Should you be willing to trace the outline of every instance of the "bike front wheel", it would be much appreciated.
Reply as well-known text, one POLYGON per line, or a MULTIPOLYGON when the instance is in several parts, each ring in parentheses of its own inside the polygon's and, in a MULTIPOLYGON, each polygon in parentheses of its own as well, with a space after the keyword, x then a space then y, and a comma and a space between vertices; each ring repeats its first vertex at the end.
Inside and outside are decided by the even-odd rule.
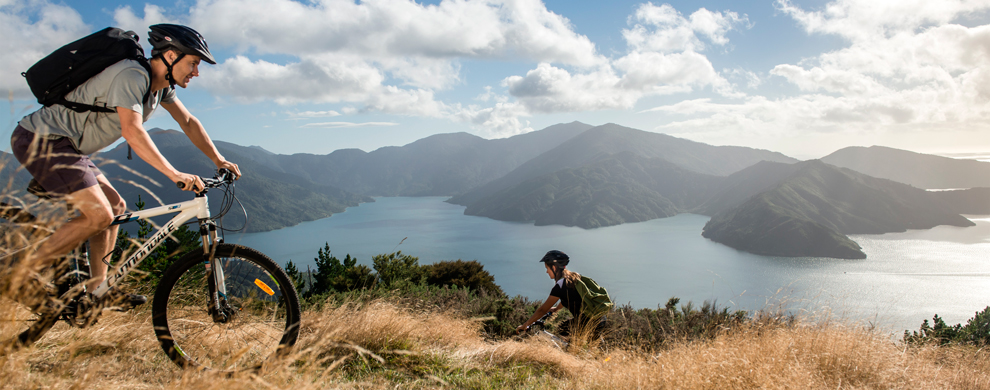
POLYGON ((297 293, 285 272, 271 258, 253 249, 233 244, 219 244, 215 252, 216 263, 222 267, 223 282, 220 286, 214 284, 216 272, 210 271, 207 254, 195 252, 185 255, 166 270, 157 288, 152 308, 154 329, 161 346, 170 359, 184 367, 199 367, 223 371, 240 371, 260 368, 270 357, 287 354, 298 337, 300 318, 300 307, 297 293))

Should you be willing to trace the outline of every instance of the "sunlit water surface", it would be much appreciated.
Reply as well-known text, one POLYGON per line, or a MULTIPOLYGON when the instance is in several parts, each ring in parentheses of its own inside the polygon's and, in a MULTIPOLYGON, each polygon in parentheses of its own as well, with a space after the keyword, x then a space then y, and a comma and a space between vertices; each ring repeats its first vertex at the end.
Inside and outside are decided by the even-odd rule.
POLYGON ((709 299, 734 309, 784 308, 807 315, 876 326, 898 333, 906 329, 917 330, 922 320, 938 314, 950 323, 964 322, 990 303, 990 218, 971 216, 978 226, 966 228, 946 227, 900 233, 852 236, 868 256, 865 260, 766 257, 741 252, 702 238, 701 231, 709 217, 690 214, 593 230, 506 222, 463 215, 464 207, 443 202, 441 197, 418 198, 380 198, 328 218, 270 232, 226 236, 228 241, 255 247, 283 264, 290 259, 304 271, 326 242, 336 257, 357 256, 359 264, 371 265, 371 256, 398 250, 418 257, 421 264, 458 259, 480 261, 507 293, 544 300, 552 285, 538 260, 548 249, 560 249, 572 257, 571 269, 587 275, 605 286, 615 300, 638 308, 662 306, 672 295, 697 304, 709 299))

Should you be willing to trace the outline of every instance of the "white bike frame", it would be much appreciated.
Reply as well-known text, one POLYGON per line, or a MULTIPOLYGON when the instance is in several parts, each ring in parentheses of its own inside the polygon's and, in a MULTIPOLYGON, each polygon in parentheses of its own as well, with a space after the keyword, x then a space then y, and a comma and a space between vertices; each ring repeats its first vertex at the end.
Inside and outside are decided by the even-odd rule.
MULTIPOLYGON (((211 253, 210 249, 216 240, 216 228, 205 229, 207 224, 212 224, 206 194, 199 194, 192 200, 123 214, 115 217, 111 226, 172 213, 178 213, 175 217, 159 228, 145 243, 124 261, 91 293, 101 299, 108 291, 120 281, 136 266, 142 261, 180 226, 192 218, 197 218, 200 223, 200 232, 204 245, 204 253, 208 255, 211 253)), ((222 268, 210 263, 215 274, 217 287, 222 295, 226 293, 223 281, 222 268)), ((103 259, 93 259, 93 261, 103 261, 103 259)), ((210 262, 214 261, 211 256, 210 262)))

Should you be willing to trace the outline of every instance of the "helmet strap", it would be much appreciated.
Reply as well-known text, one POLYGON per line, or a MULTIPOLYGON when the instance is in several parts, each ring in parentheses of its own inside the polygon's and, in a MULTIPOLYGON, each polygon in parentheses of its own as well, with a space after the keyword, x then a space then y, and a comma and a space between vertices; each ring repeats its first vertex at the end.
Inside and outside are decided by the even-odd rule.
POLYGON ((186 54, 176 51, 178 54, 175 60, 170 63, 166 59, 164 54, 168 52, 168 50, 161 52, 161 57, 163 64, 167 67, 166 79, 169 83, 170 87, 174 89, 176 82, 172 73, 173 66, 181 60, 186 54))

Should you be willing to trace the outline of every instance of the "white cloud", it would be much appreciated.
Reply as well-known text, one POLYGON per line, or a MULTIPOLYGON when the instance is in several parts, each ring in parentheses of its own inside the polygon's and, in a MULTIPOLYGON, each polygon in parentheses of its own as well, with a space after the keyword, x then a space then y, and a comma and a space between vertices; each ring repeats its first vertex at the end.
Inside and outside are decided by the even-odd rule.
POLYGON ((144 13, 144 17, 138 17, 129 6, 118 7, 114 12, 114 19, 116 26, 126 30, 135 31, 142 38, 140 42, 146 46, 146 54, 150 56, 150 46, 147 41, 147 33, 151 25, 162 23, 177 23, 179 21, 166 17, 161 7, 151 4, 146 4, 143 9, 144 13))
POLYGON ((282 65, 261 60, 253 61, 243 56, 236 56, 226 60, 215 66, 200 67, 203 76, 200 82, 215 94, 230 96, 245 102, 255 102, 265 100, 271 100, 281 104, 289 104, 307 102, 327 103, 363 101, 381 90, 385 77, 379 69, 357 58, 346 58, 342 56, 333 56, 305 58, 299 62, 282 65))
MULTIPOLYGON (((519 104, 482 108, 464 108, 435 100, 435 91, 449 89, 461 83, 460 60, 514 60, 550 62, 578 68, 596 67, 607 63, 588 38, 575 32, 567 19, 548 10, 541 0, 444 0, 435 5, 422 5, 410 0, 326 1, 303 2, 287 0, 199 0, 190 11, 189 20, 215 46, 222 45, 236 48, 241 54, 227 60, 212 69, 203 68, 203 85, 213 93, 248 102, 271 100, 280 104, 311 103, 351 103, 359 105, 340 110, 346 115, 367 111, 462 120, 497 134, 530 130, 527 124, 505 115, 528 115, 519 104), (293 57, 289 62, 253 59, 252 53, 293 57)), ((505 103, 506 98, 490 94, 498 102, 505 103)), ((117 12, 134 19, 128 10, 117 12)))
POLYGON ((623 93, 622 88, 618 86, 620 79, 609 67, 602 67, 596 72, 572 74, 566 70, 547 63, 541 63, 537 68, 530 71, 524 76, 511 76, 503 81, 509 93, 520 101, 529 111, 538 113, 566 112, 618 108, 629 108, 634 104, 640 94, 632 93, 623 93))
MULTIPOLYGON (((641 97, 689 92, 708 87, 725 96, 740 96, 701 53, 707 44, 723 46, 729 42, 726 33, 748 22, 746 15, 700 9, 685 17, 668 5, 642 4, 629 20, 631 29, 624 31, 630 50, 628 54, 615 60, 602 57, 588 38, 576 33, 566 18, 549 11, 541 0, 444 0, 435 5, 422 5, 410 0, 329 1, 253 0, 198 0, 183 19, 206 36, 214 47, 233 47, 240 53, 214 66, 201 68, 203 76, 198 83, 216 95, 242 102, 272 101, 285 105, 304 103, 352 103, 336 112, 346 115, 369 111, 465 121, 495 136, 532 130, 521 118, 538 113, 632 108, 641 97), (510 76, 502 81, 507 93, 486 90, 480 97, 492 107, 464 106, 437 101, 436 92, 462 84, 460 60, 531 60, 541 64, 524 76, 510 76), (272 55, 258 60, 257 55, 272 55)), ((171 20, 160 7, 146 5, 140 17, 129 6, 116 9, 115 18, 119 24, 139 26, 171 20)))
POLYGON ((540 0, 445 0, 436 5, 421 5, 409 0, 332 1, 299 2, 287 0, 200 0, 191 11, 191 23, 201 27, 201 32, 217 42, 259 52, 297 55, 330 53, 349 53, 371 58, 417 57, 440 58, 523 58, 536 61, 549 61, 577 65, 594 65, 602 61, 589 39, 574 32, 566 18, 550 12, 540 0))
POLYGON ((13 94, 16 99, 30 99, 31 94, 26 82, 19 74, 25 71, 37 61, 56 49, 66 44, 92 32, 75 10, 65 5, 35 0, 37 1, 6 1, 0 4, 0 38, 0 52, 4 53, 0 66, 0 88, 13 94))
POLYGON ((361 123, 343 122, 324 122, 320 123, 310 123, 299 126, 302 128, 343 128, 366 127, 395 126, 399 123, 389 122, 365 122, 361 123))
POLYGON ((784 1, 778 3, 779 7, 802 23, 808 32, 839 35, 849 40, 847 47, 807 59, 798 64, 780 64, 769 73, 782 77, 808 93, 829 93, 833 98, 821 113, 805 118, 823 123, 842 123, 847 127, 864 131, 893 130, 899 125, 925 126, 935 130, 949 128, 980 128, 990 114, 990 77, 990 25, 967 27, 951 23, 956 18, 977 11, 990 9, 990 2, 944 1, 940 2, 890 1, 855 2, 840 0, 827 5, 823 11, 811 12, 802 10, 784 1))
POLYGON ((831 134, 848 134, 869 139, 896 140, 900 138, 937 140, 939 135, 987 130, 986 118, 990 118, 990 25, 969 27, 953 23, 958 18, 990 10, 990 1, 861 1, 837 0, 826 5, 820 11, 807 11, 782 0, 777 3, 779 9, 799 22, 809 34, 828 34, 842 37, 847 42, 844 47, 793 63, 778 64, 768 73, 797 87, 798 93, 771 99, 759 96, 748 97, 738 102, 715 102, 705 99, 691 100, 646 111, 666 113, 670 121, 656 128, 674 134, 687 135, 696 140, 759 139, 766 141, 796 136, 815 137, 831 134))
POLYGON ((733 12, 712 12, 702 8, 686 18, 668 4, 657 6, 647 3, 639 6, 629 21, 632 27, 622 32, 630 49, 629 54, 593 69, 572 71, 543 62, 524 76, 510 76, 503 81, 510 95, 516 98, 530 111, 536 113, 568 112, 613 109, 631 109, 642 97, 686 93, 709 87, 723 96, 742 97, 729 82, 716 72, 707 57, 699 52, 704 49, 703 38, 718 45, 728 44, 725 34, 748 19, 733 12))
POLYGON ((686 18, 669 4, 664 4, 657 6, 651 3, 646 3, 639 6, 633 16, 629 17, 629 23, 634 25, 629 29, 623 31, 623 35, 630 47, 638 51, 676 52, 683 51, 702 51, 706 47, 698 35, 702 35, 716 45, 725 45, 729 42, 725 34, 739 24, 748 23, 748 16, 740 16, 734 12, 714 12, 701 8, 686 18))
POLYGON ((315 118, 324 117, 334 117, 342 115, 338 112, 333 110, 326 111, 315 111, 291 112, 286 112, 290 120, 298 120, 315 118))
POLYGON ((793 4, 788 0, 777 0, 777 8, 790 15, 803 26, 808 33, 834 34, 852 40, 861 40, 890 35, 894 33, 950 23, 960 16, 986 10, 990 4, 985 0, 873 0, 869 1, 851 0, 838 0, 827 4, 821 11, 807 11, 793 4))
POLYGON ((491 107, 470 106, 465 108, 457 106, 452 117, 461 121, 473 124, 482 130, 483 135, 499 138, 506 137, 533 131, 528 121, 523 122, 520 118, 530 116, 529 111, 520 104, 503 101, 498 101, 491 107))

